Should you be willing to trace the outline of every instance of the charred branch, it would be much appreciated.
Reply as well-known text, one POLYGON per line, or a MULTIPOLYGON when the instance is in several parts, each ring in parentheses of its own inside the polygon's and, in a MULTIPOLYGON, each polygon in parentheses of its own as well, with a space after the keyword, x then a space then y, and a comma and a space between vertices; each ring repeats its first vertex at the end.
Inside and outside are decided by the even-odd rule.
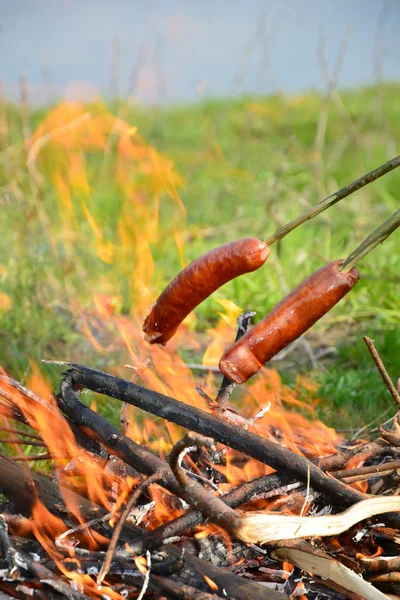
MULTIPOLYGON (((327 476, 322 470, 305 458, 293 452, 240 427, 223 421, 201 410, 178 401, 172 398, 144 388, 114 376, 92 369, 71 363, 71 370, 62 383, 65 390, 70 377, 72 382, 98 393, 108 395, 172 422, 187 429, 201 434, 270 466, 278 471, 282 470, 305 482, 310 481, 313 488, 328 497, 340 506, 349 506, 363 499, 364 495, 350 488, 339 481, 327 476)), ((400 520, 395 516, 395 523, 400 526, 400 520)))

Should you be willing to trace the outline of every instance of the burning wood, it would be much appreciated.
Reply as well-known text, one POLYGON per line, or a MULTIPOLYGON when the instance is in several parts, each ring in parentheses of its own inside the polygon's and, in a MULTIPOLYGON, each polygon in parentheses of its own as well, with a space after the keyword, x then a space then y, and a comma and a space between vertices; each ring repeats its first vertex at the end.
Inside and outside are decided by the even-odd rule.
MULTIPOLYGON (((30 425, 36 433, 8 427, 10 435, 24 432, 26 444, 38 438, 53 456, 68 455, 61 472, 60 486, 5 457, 0 460, 0 489, 13 505, 4 505, 0 522, 0 538, 3 555, 1 589, 12 597, 40 597, 43 592, 66 598, 172 597, 211 600, 228 596, 236 599, 269 597, 277 600, 289 597, 344 599, 348 598, 381 599, 389 597, 378 589, 396 591, 396 585, 388 575, 399 568, 392 555, 400 536, 386 534, 387 527, 377 526, 374 517, 380 513, 380 521, 399 530, 400 501, 397 496, 370 497, 347 484, 345 474, 379 474, 396 471, 397 460, 384 462, 387 455, 397 456, 395 448, 383 438, 313 462, 251 431, 225 421, 222 407, 218 417, 118 378, 71 363, 57 398, 45 400, 3 375, 1 381, 2 409, 10 418, 30 425), (137 444, 80 401, 83 387, 113 396, 211 438, 203 449, 203 439, 193 434, 177 443, 170 455, 170 465, 145 447, 137 444), (236 461, 258 460, 278 470, 242 484, 223 495, 212 493, 213 480, 221 481, 220 466, 226 459, 215 442, 235 451, 236 461), (83 464, 101 476, 102 492, 83 488, 78 490, 73 475, 79 477, 83 464), (273 494, 286 502, 285 514, 259 510, 260 499, 273 494), (39 415, 44 416, 58 434, 64 432, 58 448, 43 429, 39 415), (151 498, 166 508, 163 516, 152 523, 153 508, 145 508, 151 498), (375 465, 346 470, 357 456, 363 461, 372 455, 375 465), (280 562, 297 566, 297 581, 287 578, 280 562), (122 488, 114 503, 109 500, 117 481, 122 488), (116 456, 120 466, 109 469, 110 455, 116 456), (299 516, 292 512, 301 497, 303 508, 299 516), (189 534, 208 521, 200 537, 189 534), (304 517, 308 505, 318 514, 304 517), (381 557, 368 560, 378 547, 381 557), (295 538, 310 538, 314 545, 299 540, 295 538), (26 518, 12 516, 15 509, 26 518), (335 514, 323 514, 327 507, 335 514), (237 542, 226 536, 229 530, 237 542), (262 542, 264 550, 253 545, 262 542)), ((383 490, 387 495, 394 481, 383 490)))
MULTIPOLYGON (((269 407, 260 407, 255 418, 247 418, 228 404, 233 387, 255 373, 270 356, 316 321, 312 317, 268 353, 254 353, 255 363, 246 360, 243 377, 234 378, 228 369, 215 400, 202 390, 204 409, 124 379, 71 362, 57 363, 68 368, 61 382, 59 394, 43 398, 5 375, 0 376, 0 411, 5 439, 17 456, 0 456, 0 489, 7 499, 0 512, 0 593, 13 598, 119 599, 168 598, 214 600, 221 598, 282 600, 286 598, 387 600, 386 592, 398 592, 400 522, 397 471, 399 466, 400 414, 390 419, 390 427, 381 427, 381 438, 338 451, 339 439, 335 432, 320 441, 300 427, 286 436, 282 422, 275 423, 269 407), (158 417, 170 431, 173 447, 160 444, 156 453, 150 439, 136 438, 129 422, 124 434, 81 400, 84 389, 105 395, 158 417), (54 480, 17 463, 52 458, 56 470, 54 480), (22 445, 43 449, 36 456, 22 454, 22 445), (380 495, 373 495, 372 477, 378 482, 380 495), (9 420, 20 424, 20 429, 10 425, 9 420), (182 437, 182 427, 191 433, 182 437)), ((398 157, 338 192, 275 234, 261 247, 263 263, 269 246, 298 225, 400 164, 398 157)), ((348 273, 360 259, 400 225, 399 210, 342 263, 335 262, 335 277, 348 273)), ((245 334, 252 313, 243 315, 234 348, 249 344, 252 353, 258 327, 245 334)), ((163 331, 156 326, 159 343, 172 337, 186 312, 182 311, 163 331)), ((375 362, 397 405, 398 395, 368 339, 375 362)), ((215 279, 211 286, 188 301, 192 307, 218 286, 215 279)), ((213 275, 219 275, 224 258, 213 268, 213 275)), ((290 328, 289 308, 284 307, 284 320, 290 328)), ((321 295, 325 297, 328 285, 323 277, 321 295)), ((335 303, 328 302, 326 309, 317 311, 318 318, 335 303)), ((193 275, 193 265, 185 274, 193 275)), ((153 429, 153 440, 160 430, 153 429)))

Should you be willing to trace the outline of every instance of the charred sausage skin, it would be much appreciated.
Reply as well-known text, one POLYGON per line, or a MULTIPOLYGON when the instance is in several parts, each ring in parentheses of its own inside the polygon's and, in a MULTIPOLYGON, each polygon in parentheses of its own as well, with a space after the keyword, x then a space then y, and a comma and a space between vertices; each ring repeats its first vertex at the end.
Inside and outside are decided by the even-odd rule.
POLYGON ((235 383, 243 383, 253 375, 274 356, 289 344, 298 338, 345 296, 358 281, 359 275, 355 267, 347 273, 340 272, 339 267, 343 260, 339 259, 326 265, 308 277, 294 290, 276 305, 271 312, 225 352, 219 364, 220 371, 235 383))
POLYGON ((170 283, 152 306, 149 313, 144 322, 143 327, 145 334, 145 339, 151 343, 165 344, 174 334, 185 317, 197 306, 220 287, 229 281, 239 276, 256 270, 264 264, 270 254, 270 248, 263 242, 255 238, 244 238, 224 245, 214 249, 196 259, 184 268, 170 283))

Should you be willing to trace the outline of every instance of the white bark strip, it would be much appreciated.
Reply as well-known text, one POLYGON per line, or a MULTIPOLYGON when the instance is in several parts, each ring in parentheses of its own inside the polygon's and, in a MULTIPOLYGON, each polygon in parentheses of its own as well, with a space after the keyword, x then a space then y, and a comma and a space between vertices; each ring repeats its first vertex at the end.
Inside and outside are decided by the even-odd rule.
POLYGON ((358 502, 344 512, 336 515, 328 515, 313 517, 304 517, 278 514, 264 511, 245 512, 240 519, 241 525, 234 532, 237 537, 243 541, 260 545, 283 540, 337 535, 345 531, 360 521, 384 513, 394 511, 400 511, 400 496, 378 496, 358 502))
POLYGON ((350 569, 330 557, 315 556, 301 550, 289 548, 281 548, 273 552, 274 558, 285 560, 310 573, 334 582, 343 588, 359 595, 364 600, 389 600, 389 597, 382 593, 370 583, 364 580, 350 569))

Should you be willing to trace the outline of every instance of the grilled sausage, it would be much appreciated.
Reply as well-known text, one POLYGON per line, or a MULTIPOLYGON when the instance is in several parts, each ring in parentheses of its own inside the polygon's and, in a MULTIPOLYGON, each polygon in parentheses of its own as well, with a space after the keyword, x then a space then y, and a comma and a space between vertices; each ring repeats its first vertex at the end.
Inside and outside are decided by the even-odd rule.
POLYGON ((261 267, 268 258, 270 251, 269 247, 263 242, 255 238, 245 238, 224 245, 214 249, 196 259, 184 268, 165 289, 153 305, 143 324, 145 339, 151 343, 165 344, 175 333, 181 323, 190 312, 216 290, 229 281, 243 274, 254 271, 261 267))
POLYGON ((339 271, 339 265, 344 261, 336 260, 323 267, 304 280, 301 284, 286 297, 277 304, 271 312, 225 352, 219 364, 220 371, 235 383, 243 383, 253 375, 274 356, 289 344, 298 338, 345 296, 358 281, 359 275, 355 267, 346 273, 339 271))

